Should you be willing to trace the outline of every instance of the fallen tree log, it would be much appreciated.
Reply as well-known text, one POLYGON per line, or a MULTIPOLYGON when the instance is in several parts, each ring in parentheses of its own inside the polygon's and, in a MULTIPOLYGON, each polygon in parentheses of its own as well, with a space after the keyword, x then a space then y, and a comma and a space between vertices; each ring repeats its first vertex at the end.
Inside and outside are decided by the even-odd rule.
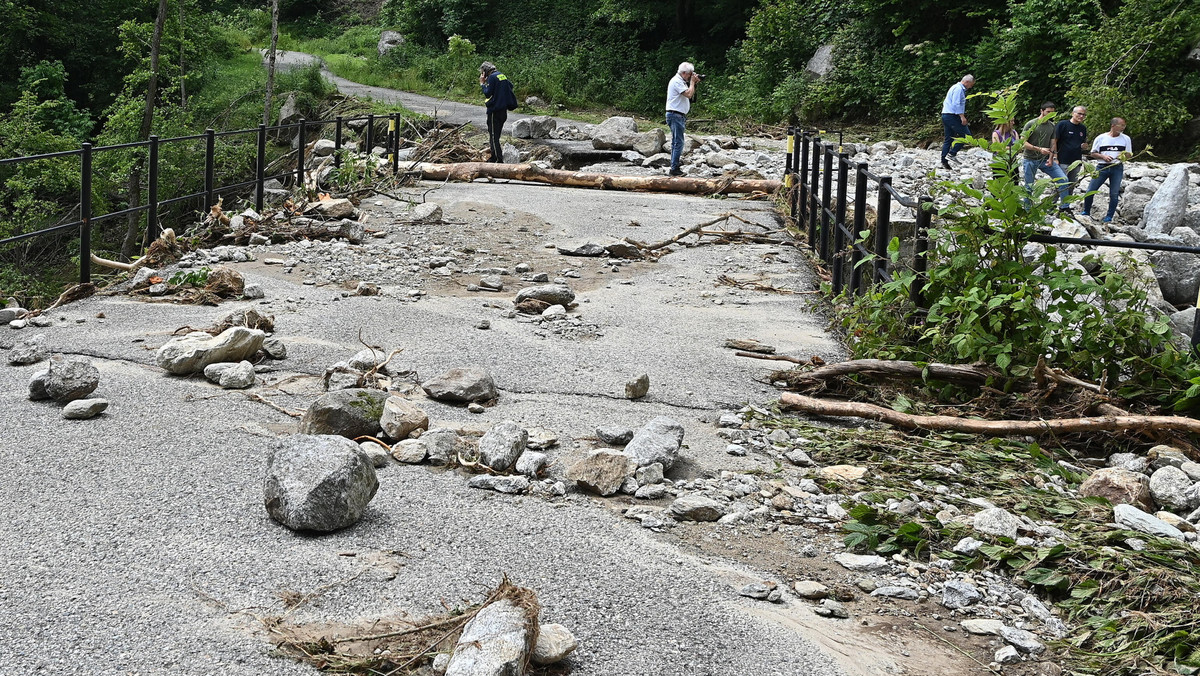
POLYGON ((1200 420, 1175 416, 1106 415, 1100 417, 1039 420, 984 420, 943 416, 921 416, 902 413, 891 409, 865 403, 822 400, 792 393, 782 393, 781 398, 782 408, 814 415, 836 417, 856 417, 885 423, 904 429, 919 429, 933 431, 949 431, 992 436, 1039 436, 1074 433, 1111 432, 1177 431, 1200 434, 1200 420))
POLYGON ((528 181, 556 185, 615 190, 666 192, 691 194, 774 193, 780 188, 780 181, 773 180, 715 178, 709 179, 685 177, 653 176, 627 176, 587 173, 542 168, 534 165, 469 162, 453 164, 402 163, 403 171, 421 174, 423 178, 433 180, 472 181, 481 177, 528 181))

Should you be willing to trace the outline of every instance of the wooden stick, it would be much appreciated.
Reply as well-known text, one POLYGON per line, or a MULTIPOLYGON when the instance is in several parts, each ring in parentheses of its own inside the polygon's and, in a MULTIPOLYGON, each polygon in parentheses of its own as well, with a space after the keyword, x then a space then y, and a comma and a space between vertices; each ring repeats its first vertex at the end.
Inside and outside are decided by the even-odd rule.
POLYGON ((1070 433, 1152 431, 1170 430, 1200 434, 1200 420, 1174 416, 1107 416, 1088 418, 1037 420, 983 420, 945 416, 921 416, 906 414, 871 404, 852 402, 828 401, 786 392, 781 397, 782 408, 814 415, 840 417, 857 417, 886 423, 901 428, 960 432, 992 436, 1040 436, 1070 433))
POLYGON ((744 179, 709 179, 662 176, 625 176, 576 172, 543 168, 527 164, 504 164, 476 162, 449 164, 405 163, 405 171, 420 173, 425 179, 438 180, 472 181, 482 177, 527 181, 568 186, 602 189, 665 192, 708 195, 726 193, 775 193, 780 187, 780 181, 744 179))
POLYGON ((626 242, 644 250, 651 251, 663 248, 677 242, 690 235, 695 234, 704 228, 714 224, 728 219, 735 215, 727 212, 711 220, 685 229, 671 238, 652 244, 637 241, 630 238, 625 238, 626 242))
POLYGON ((131 271, 133 268, 133 264, 120 262, 106 259, 100 257, 94 253, 90 253, 90 258, 91 262, 101 266, 126 271, 131 271))
POLYGON ((861 374, 877 377, 884 377, 910 379, 930 379, 979 385, 986 384, 989 379, 1001 377, 999 373, 984 367, 938 363, 923 364, 909 361, 895 360, 859 359, 828 365, 800 374, 802 378, 817 381, 831 380, 838 377, 861 374))

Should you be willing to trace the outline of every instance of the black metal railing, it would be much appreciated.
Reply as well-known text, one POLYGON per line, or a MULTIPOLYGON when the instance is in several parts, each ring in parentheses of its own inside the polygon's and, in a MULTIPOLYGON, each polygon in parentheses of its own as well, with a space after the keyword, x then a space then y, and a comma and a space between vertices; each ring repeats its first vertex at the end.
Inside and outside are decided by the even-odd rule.
MULTIPOLYGON (((808 246, 830 269, 832 292, 840 295, 845 289, 852 295, 865 293, 870 285, 893 281, 887 249, 893 238, 892 207, 895 203, 915 211, 915 222, 911 238, 912 259, 903 262, 916 274, 909 290, 911 301, 919 308, 927 308, 926 297, 929 233, 934 212, 933 198, 927 195, 914 198, 895 190, 891 176, 880 176, 870 172, 866 161, 853 161, 844 150, 840 131, 837 145, 821 139, 822 131, 788 127, 785 186, 791 190, 788 215, 796 228, 807 233, 808 246), (869 230, 866 214, 871 182, 877 194, 874 229, 867 238, 858 234, 869 230), (853 215, 850 224, 847 219, 849 173, 854 173, 853 215), (864 281, 861 260, 871 256, 871 282, 864 281), (846 265, 850 267, 848 284, 846 278, 846 265)), ((1028 236, 1026 242, 1186 253, 1200 255, 1200 248, 1160 243, 1065 237, 1036 233, 1028 236)), ((1191 339, 1193 349, 1200 347, 1200 312, 1196 313, 1191 339)))
MULTIPOLYGON (((264 209, 264 184, 270 180, 291 181, 294 186, 304 187, 305 155, 308 138, 328 125, 334 125, 334 166, 340 167, 344 127, 354 121, 365 121, 364 151, 369 154, 374 150, 376 120, 388 119, 388 129, 385 141, 393 174, 399 173, 400 113, 392 113, 385 116, 370 115, 311 121, 302 119, 294 123, 220 132, 209 129, 201 134, 164 139, 154 135, 145 141, 97 147, 90 143, 82 143, 80 149, 39 155, 0 159, 0 167, 45 160, 79 157, 79 220, 0 239, 0 246, 78 228, 80 249, 80 283, 89 282, 91 277, 92 228, 105 221, 145 213, 147 217, 146 241, 154 241, 161 232, 160 209, 192 200, 200 200, 198 212, 206 212, 225 194, 244 194, 247 189, 254 187, 256 211, 264 209), (130 149, 145 151, 148 175, 144 204, 98 215, 93 213, 93 161, 96 154, 130 149), (168 144, 179 144, 204 140, 203 188, 199 192, 162 199, 159 194, 160 150, 168 144), (256 134, 256 154, 253 178, 232 184, 215 184, 217 139, 235 139, 256 134), (267 136, 296 129, 299 140, 295 169, 267 176, 267 136)), ((141 200, 129 195, 131 205, 141 200)))

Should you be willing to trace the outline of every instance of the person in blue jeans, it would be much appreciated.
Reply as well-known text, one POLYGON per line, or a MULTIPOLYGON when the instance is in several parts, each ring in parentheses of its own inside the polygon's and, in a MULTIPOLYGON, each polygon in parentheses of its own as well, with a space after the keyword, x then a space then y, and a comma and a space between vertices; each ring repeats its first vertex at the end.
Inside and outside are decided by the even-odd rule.
POLYGON ((944 141, 941 153, 941 165, 947 169, 951 168, 947 158, 956 156, 962 144, 954 141, 954 139, 969 136, 971 132, 967 124, 966 109, 966 103, 967 91, 974 86, 975 80, 974 75, 968 74, 963 77, 961 81, 950 87, 943 102, 941 115, 944 128, 944 141))
POLYGON ((1098 175, 1091 180, 1087 188, 1082 215, 1090 216, 1094 193, 1107 181, 1109 193, 1109 205, 1103 223, 1111 223, 1116 213, 1123 176, 1123 162, 1132 155, 1132 142, 1129 136, 1123 133, 1126 127, 1126 121, 1122 118, 1116 117, 1111 120, 1109 133, 1099 135, 1094 139, 1089 157, 1097 160, 1098 175))
POLYGON ((1021 134, 1025 137, 1023 160, 1024 180, 1027 190, 1032 188, 1038 171, 1045 173, 1055 182, 1059 193, 1060 210, 1070 211, 1067 201, 1069 190, 1069 184, 1066 174, 1058 163, 1051 146, 1055 130, 1055 122, 1056 104, 1047 100, 1039 108, 1039 117, 1026 123, 1021 134))
POLYGON ((676 75, 670 80, 667 88, 666 109, 666 122, 671 132, 671 160, 669 176, 683 176, 684 172, 679 168, 684 144, 686 121, 699 79, 691 62, 684 62, 679 65, 676 75))

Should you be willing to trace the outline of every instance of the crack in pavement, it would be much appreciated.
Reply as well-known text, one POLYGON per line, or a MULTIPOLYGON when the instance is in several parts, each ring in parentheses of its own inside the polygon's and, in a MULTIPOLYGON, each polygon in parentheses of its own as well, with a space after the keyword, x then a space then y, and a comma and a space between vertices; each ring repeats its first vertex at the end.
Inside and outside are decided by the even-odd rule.
MULTIPOLYGON (((498 390, 515 394, 541 394, 561 396, 570 396, 608 399, 618 401, 627 401, 626 397, 618 395, 603 393, 560 391, 548 390, 521 390, 498 388, 498 390)), ((643 397, 637 401, 648 403, 661 404, 669 407, 687 410, 708 411, 733 410, 737 408, 736 404, 705 406, 693 405, 660 399, 647 399, 643 397)))

